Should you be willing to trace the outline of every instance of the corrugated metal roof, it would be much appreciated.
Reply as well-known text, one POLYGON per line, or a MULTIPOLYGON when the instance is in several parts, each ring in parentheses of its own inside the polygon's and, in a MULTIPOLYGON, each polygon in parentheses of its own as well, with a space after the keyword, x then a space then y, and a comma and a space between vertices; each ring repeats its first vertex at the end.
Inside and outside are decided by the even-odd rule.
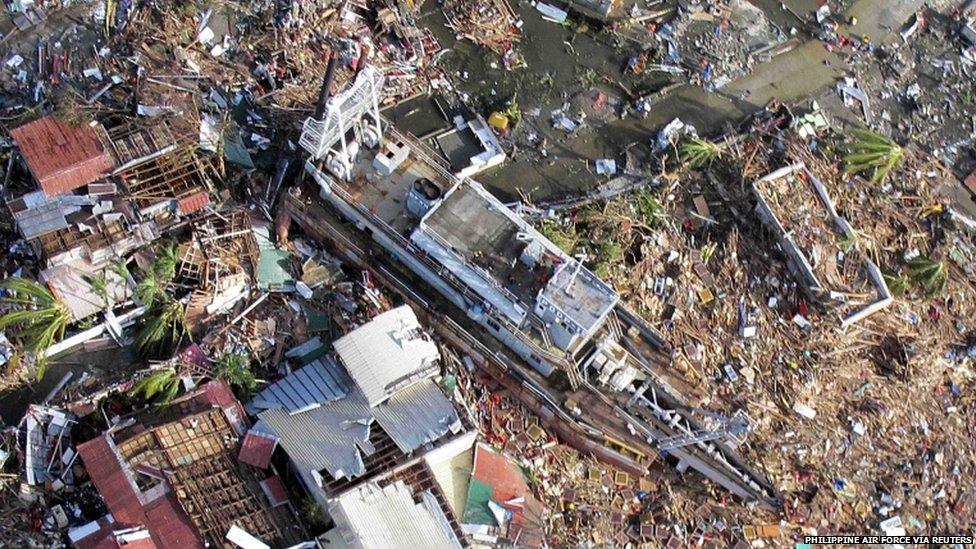
POLYGON ((433 381, 424 380, 398 392, 382 404, 373 408, 374 417, 383 429, 405 454, 425 444, 438 439, 448 432, 457 433, 461 431, 462 425, 453 404, 433 381))
POLYGON ((479 442, 476 446, 472 478, 492 487, 494 500, 502 502, 524 496, 529 490, 524 477, 518 468, 504 455, 491 449, 486 445, 479 442))
POLYGON ((209 191, 203 190, 186 197, 179 200, 177 204, 179 211, 183 214, 188 214, 202 209, 210 205, 211 201, 209 191))
POLYGON ((89 260, 83 258, 55 265, 42 271, 39 276, 49 287, 54 295, 68 307, 73 320, 80 320, 100 312, 126 300, 131 294, 127 281, 112 270, 93 266, 89 260), (92 288, 91 279, 103 272, 105 278, 104 293, 96 293, 92 288))
POLYGON ((243 440, 241 448, 238 454, 238 460, 261 469, 266 469, 270 463, 274 450, 277 445, 277 438, 252 429, 246 435, 243 440))
POLYGON ((389 547, 440 548, 460 548, 460 543, 450 527, 443 510, 438 506, 434 497, 428 493, 424 493, 419 503, 415 503, 411 491, 401 480, 382 488, 373 482, 344 493, 329 505, 329 513, 333 518, 345 541, 352 546, 367 549, 384 549, 389 547))
POLYGON ((180 505, 174 494, 170 493, 165 497, 160 498, 147 506, 145 512, 148 521, 146 525, 150 530, 154 539, 160 547, 169 548, 191 549, 204 547, 200 541, 193 525, 189 518, 180 505))
POLYGON ((376 421, 404 453, 408 453, 425 444, 437 440, 449 432, 460 432, 461 424, 453 405, 432 381, 425 380, 400 391, 377 407, 370 407, 361 391, 354 389, 344 398, 330 402, 311 410, 291 415, 282 409, 268 409, 258 415, 263 425, 274 431, 288 455, 302 468, 318 471, 326 470, 334 479, 358 477, 366 473, 362 457, 370 455, 376 450, 369 444, 369 427, 376 421))
POLYGON ((119 525, 126 526, 144 525, 148 528, 155 544, 160 547, 179 547, 183 549, 194 549, 203 547, 190 520, 179 505, 172 493, 154 500, 144 507, 139 497, 139 492, 134 482, 124 469, 119 461, 120 457, 111 440, 106 434, 78 446, 78 451, 92 480, 113 516, 119 525))
POLYGON ((273 475, 260 482, 261 487, 273 508, 284 504, 289 501, 288 493, 281 480, 277 475, 273 475))
POLYGON ((47 116, 14 129, 10 132, 31 172, 45 193, 50 196, 66 193, 104 177, 112 170, 114 164, 91 124, 73 126, 62 122, 53 116, 47 116))
POLYGON ((256 275, 259 289, 270 291, 292 291, 294 287, 294 278, 290 269, 290 253, 286 250, 277 248, 273 242, 270 225, 266 223, 254 223, 253 232, 259 248, 259 260, 256 275))
POLYGON ((283 408, 290 413, 296 413, 346 396, 352 383, 345 371, 330 359, 318 359, 260 391, 246 407, 253 415, 267 408, 283 408))
POLYGON ((503 454, 496 452, 483 443, 477 443, 474 456, 474 464, 463 521, 467 524, 495 525, 494 515, 489 506, 489 501, 493 501, 512 513, 511 518, 505 524, 507 531, 505 535, 509 539, 519 539, 519 545, 532 548, 542 546, 545 539, 542 505, 536 500, 528 486, 521 470, 503 454))
POLYGON ((357 391, 344 398, 292 416, 282 409, 269 409, 260 413, 258 417, 278 435, 281 445, 296 464, 305 470, 326 471, 334 478, 350 478, 362 475, 365 471, 362 455, 371 455, 375 450, 368 442, 370 429, 373 419, 363 397, 357 391))
POLYGON ((413 310, 405 305, 375 316, 372 320, 335 341, 333 345, 348 372, 367 398, 371 407, 379 404, 396 391, 418 380, 434 375, 439 370, 436 362, 440 357, 436 344, 423 332, 413 310))
POLYGON ((142 524, 145 518, 135 484, 124 471, 119 461, 119 457, 113 443, 107 436, 103 435, 79 445, 77 449, 89 475, 102 497, 106 505, 117 521, 129 525, 142 524))
POLYGON ((42 235, 69 227, 67 217, 79 211, 84 207, 95 205, 96 199, 87 196, 65 195, 50 197, 42 191, 35 191, 13 200, 8 203, 18 227, 25 238, 30 239, 38 237, 42 235))

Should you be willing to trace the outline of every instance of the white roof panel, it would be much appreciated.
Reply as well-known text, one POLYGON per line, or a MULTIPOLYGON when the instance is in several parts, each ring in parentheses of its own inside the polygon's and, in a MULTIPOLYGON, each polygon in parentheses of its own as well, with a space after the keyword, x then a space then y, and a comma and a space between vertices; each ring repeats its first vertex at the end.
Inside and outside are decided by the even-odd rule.
POLYGON ((412 309, 405 305, 381 314, 334 342, 334 348, 353 381, 357 384, 371 407, 384 401, 395 392, 420 380, 433 376, 440 369, 436 363, 440 357, 437 345, 422 329, 412 309))

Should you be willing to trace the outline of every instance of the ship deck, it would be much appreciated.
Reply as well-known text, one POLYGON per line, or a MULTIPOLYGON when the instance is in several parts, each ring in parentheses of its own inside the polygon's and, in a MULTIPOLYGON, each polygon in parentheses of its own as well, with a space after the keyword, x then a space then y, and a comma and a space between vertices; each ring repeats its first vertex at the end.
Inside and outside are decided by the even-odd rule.
POLYGON ((411 185, 419 179, 426 178, 438 185, 444 192, 454 183, 449 181, 434 168, 412 154, 389 176, 383 176, 371 165, 376 151, 364 150, 357 157, 353 167, 352 181, 340 183, 353 199, 385 222, 401 235, 408 239, 410 233, 416 226, 419 220, 406 210, 406 198, 411 185))

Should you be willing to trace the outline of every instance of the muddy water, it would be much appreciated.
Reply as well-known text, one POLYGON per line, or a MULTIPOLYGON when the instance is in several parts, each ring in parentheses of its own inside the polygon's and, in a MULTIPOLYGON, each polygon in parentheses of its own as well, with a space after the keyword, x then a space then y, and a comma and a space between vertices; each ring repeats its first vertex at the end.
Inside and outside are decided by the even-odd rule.
POLYGON ((503 109, 507 100, 515 97, 523 116, 519 132, 530 132, 548 139, 549 158, 541 159, 535 154, 519 154, 499 168, 476 177, 505 200, 514 199, 520 189, 540 199, 552 199, 585 192, 603 181, 592 173, 592 161, 598 158, 618 156, 623 148, 648 133, 643 131, 614 132, 602 124, 587 125, 572 137, 551 127, 550 114, 579 93, 597 90, 622 101, 658 90, 671 82, 670 78, 661 74, 630 75, 622 72, 628 57, 639 50, 634 43, 622 43, 608 30, 603 30, 598 24, 574 22, 562 26, 545 20, 528 2, 516 5, 523 20, 522 39, 517 48, 525 60, 526 67, 506 71, 498 55, 467 40, 458 40, 448 27, 438 4, 428 3, 421 18, 421 24, 427 26, 450 51, 441 62, 455 79, 461 92, 467 94, 469 104, 486 116, 494 110, 503 109))

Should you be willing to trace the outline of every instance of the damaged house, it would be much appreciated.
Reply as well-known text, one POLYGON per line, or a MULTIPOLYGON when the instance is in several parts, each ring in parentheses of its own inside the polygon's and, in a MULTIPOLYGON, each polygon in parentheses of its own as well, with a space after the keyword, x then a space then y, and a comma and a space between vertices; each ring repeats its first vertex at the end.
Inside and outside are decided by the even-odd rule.
POLYGON ((8 199, 7 205, 20 232, 46 265, 39 278, 49 286, 56 296, 67 304, 74 320, 80 320, 126 300, 131 292, 131 282, 118 265, 133 251, 157 239, 170 223, 210 205, 210 180, 200 174, 199 159, 188 160, 181 153, 179 133, 164 119, 155 120, 151 127, 127 122, 108 129, 98 122, 74 125, 50 115, 13 129, 11 134, 21 160, 32 178, 34 190, 8 199), (94 278, 104 280, 99 291, 92 288, 94 278))
POLYGON ((301 542, 303 537, 281 481, 274 472, 258 468, 236 459, 241 434, 247 429, 244 411, 225 382, 211 382, 176 400, 162 411, 156 409, 127 418, 103 434, 78 446, 78 451, 92 480, 110 512, 106 517, 69 531, 70 540, 79 548, 125 547, 140 540, 140 547, 226 547, 225 539, 237 544, 242 539, 251 540, 251 547, 288 546, 301 542))
MULTIPOLYGON (((259 418, 246 437, 240 460, 264 466, 271 461, 273 450, 279 445, 287 456, 291 467, 315 500, 326 510, 337 504, 332 500, 366 483, 383 482, 416 465, 427 471, 428 461, 445 452, 450 456, 471 447, 476 433, 469 430, 451 399, 443 391, 434 378, 440 374, 440 353, 434 341, 424 332, 410 306, 402 306, 381 314, 334 342, 331 353, 317 338, 287 353, 304 366, 260 392, 246 407, 259 418)), ((375 494, 375 498, 400 498, 392 488, 390 494, 375 494)))

